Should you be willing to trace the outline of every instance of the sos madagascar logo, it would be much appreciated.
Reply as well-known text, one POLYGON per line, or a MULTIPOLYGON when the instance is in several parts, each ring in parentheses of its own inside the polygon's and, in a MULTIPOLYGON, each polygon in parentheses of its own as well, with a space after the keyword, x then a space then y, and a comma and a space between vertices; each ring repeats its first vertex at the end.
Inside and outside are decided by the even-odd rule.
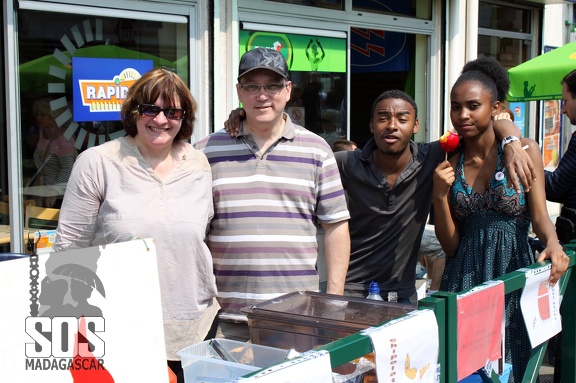
MULTIPOLYGON (((52 268, 41 280, 38 260, 38 256, 35 252, 30 258, 30 317, 25 318, 25 331, 31 341, 25 343, 25 370, 69 370, 76 383, 93 381, 97 377, 99 382, 114 382, 104 366, 105 345, 103 338, 105 327, 105 320, 102 316, 102 309, 87 302, 94 292, 105 298, 105 289, 100 279, 91 268, 76 263, 63 263, 52 268)), ((45 264, 51 263, 49 258, 45 264)))

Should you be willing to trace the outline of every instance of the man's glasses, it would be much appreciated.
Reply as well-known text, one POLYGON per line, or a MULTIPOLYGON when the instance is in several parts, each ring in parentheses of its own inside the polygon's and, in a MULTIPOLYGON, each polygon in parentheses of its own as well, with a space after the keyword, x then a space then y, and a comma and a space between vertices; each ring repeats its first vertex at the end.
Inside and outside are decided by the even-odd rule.
POLYGON ((167 119, 180 120, 185 116, 185 110, 178 108, 160 108, 159 106, 148 104, 139 104, 138 106, 140 114, 146 116, 155 117, 162 111, 167 119))
POLYGON ((268 94, 276 94, 280 92, 287 85, 283 83, 281 84, 277 84, 271 83, 273 84, 266 84, 262 85, 256 84, 239 84, 240 88, 244 90, 247 94, 254 94, 259 93, 262 87, 268 94))

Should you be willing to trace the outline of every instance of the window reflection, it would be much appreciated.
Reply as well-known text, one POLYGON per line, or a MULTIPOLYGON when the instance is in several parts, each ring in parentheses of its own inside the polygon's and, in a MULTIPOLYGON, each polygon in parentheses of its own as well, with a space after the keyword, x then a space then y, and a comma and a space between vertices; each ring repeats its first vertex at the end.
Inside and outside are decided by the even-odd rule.
MULTIPOLYGON (((77 67, 73 68, 72 63, 76 58, 107 59, 149 60, 152 67, 164 67, 176 72, 184 81, 188 83, 188 39, 176 37, 188 35, 186 24, 100 17, 60 13, 48 13, 22 10, 18 15, 19 60, 22 150, 23 200, 30 201, 35 205, 47 208, 60 208, 67 182, 76 158, 83 150, 124 135, 123 125, 120 120, 118 108, 112 108, 113 118, 105 118, 94 110, 81 117, 74 111, 79 111, 78 94, 73 91, 73 71, 77 74, 77 67)), ((100 68, 83 64, 83 73, 88 72, 85 79, 99 79, 100 68)), ((105 99, 101 104, 105 108, 110 108, 105 99)))
POLYGON ((479 27, 514 32, 527 33, 531 33, 531 9, 516 8, 508 6, 480 2, 479 7, 479 27))
POLYGON ((69 123, 59 126, 56 119, 64 112, 64 108, 54 108, 50 105, 55 101, 51 98, 47 97, 35 101, 32 109, 35 124, 28 128, 23 146, 27 149, 26 157, 32 155, 32 161, 23 162, 25 172, 24 179, 25 187, 37 186, 45 190, 44 194, 38 196, 37 205, 53 208, 60 208, 68 179, 71 173, 72 167, 78 153, 74 137, 65 138, 64 133, 69 123))
MULTIPOLYGON (((0 225, 7 225, 9 222, 9 206, 5 199, 8 188, 8 157, 6 129, 0 129, 0 225)), ((2 96, 0 96, 0 100, 2 100, 0 107, 0 121, 2 121, 2 126, 6 126, 5 102, 2 96)), ((0 252, 8 251, 8 246, 0 242, 0 252)), ((0 94, 5 95, 4 83, 3 80, 0 84, 0 94)), ((4 74, 4 60, 0 60, 0 71, 4 74)), ((0 39, 4 40, 4 33, 3 28, 0 31, 0 39)))
POLYGON ((285 27, 285 33, 262 31, 256 31, 244 29, 240 31, 240 47, 247 50, 257 46, 275 49, 284 55, 287 62, 292 84, 292 90, 290 99, 286 106, 286 111, 290 116, 293 122, 317 134, 325 133, 322 120, 322 115, 326 109, 332 109, 340 115, 335 127, 338 136, 345 136, 347 131, 346 122, 346 85, 347 43, 344 34, 331 37, 315 34, 316 30, 310 30, 310 34, 291 33, 291 27, 285 27))
MULTIPOLYGON (((352 9, 355 11, 364 11, 366 12, 414 17, 425 19, 431 19, 432 0, 403 1, 393 0, 347 0, 352 2, 352 9)), ((273 2, 328 9, 341 10, 345 10, 345 0, 320 0, 316 1, 310 0, 267 0, 273 2)))
POLYGON ((315 0, 317 1, 311 0, 267 0, 269 1, 283 3, 315 7, 332 9, 343 10, 344 4, 344 0, 315 0))
POLYGON ((431 0, 404 1, 390 0, 352 0, 352 8, 356 11, 364 11, 376 13, 396 15, 421 18, 422 19, 431 19, 431 4, 432 4, 431 0))
POLYGON ((529 59, 529 51, 530 45, 524 44, 524 40, 508 38, 503 38, 492 36, 479 35, 478 40, 478 57, 488 56, 495 57, 501 64, 507 68, 511 68, 521 64, 529 59))
POLYGON ((291 72, 292 90, 290 100, 286 106, 286 110, 294 122, 317 134, 322 135, 326 133, 332 133, 339 137, 346 136, 346 73, 296 72, 291 72), (329 126, 324 124, 323 117, 327 110, 331 110, 330 115, 334 125, 329 126), (338 117, 333 117, 336 113, 338 117))

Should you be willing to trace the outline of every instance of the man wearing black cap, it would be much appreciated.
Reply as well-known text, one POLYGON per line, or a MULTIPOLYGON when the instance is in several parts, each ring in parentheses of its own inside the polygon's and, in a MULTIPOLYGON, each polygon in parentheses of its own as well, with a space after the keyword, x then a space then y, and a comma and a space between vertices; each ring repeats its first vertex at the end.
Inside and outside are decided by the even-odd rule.
POLYGON ((318 250, 316 239, 316 222, 320 222, 325 231, 324 243, 328 277, 327 293, 342 294, 350 255, 350 240, 348 230, 348 212, 338 169, 329 145, 317 135, 293 123, 283 109, 290 98, 292 84, 289 78, 287 65, 281 53, 272 49, 256 48, 245 53, 240 60, 237 90, 238 96, 244 107, 246 116, 235 138, 224 130, 214 133, 198 142, 195 146, 206 154, 212 168, 215 211, 208 239, 213 258, 220 306, 218 336, 244 341, 250 338, 246 318, 241 309, 290 292, 318 290, 318 277, 315 267, 318 250))

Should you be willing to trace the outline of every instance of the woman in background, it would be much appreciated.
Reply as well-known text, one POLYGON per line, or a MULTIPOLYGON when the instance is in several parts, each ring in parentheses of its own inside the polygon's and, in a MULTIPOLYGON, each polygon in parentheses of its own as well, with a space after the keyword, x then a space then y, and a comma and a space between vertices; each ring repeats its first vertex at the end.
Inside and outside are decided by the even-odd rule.
POLYGON ((33 106, 33 113, 38 131, 38 140, 33 155, 34 162, 36 166, 36 172, 29 182, 27 186, 48 186, 52 195, 43 197, 41 205, 45 207, 54 208, 60 208, 66 187, 77 153, 75 146, 75 142, 73 138, 67 139, 63 134, 63 129, 57 125, 56 118, 61 114, 62 109, 53 110, 50 104, 52 99, 48 98, 44 98, 36 101, 33 106))

